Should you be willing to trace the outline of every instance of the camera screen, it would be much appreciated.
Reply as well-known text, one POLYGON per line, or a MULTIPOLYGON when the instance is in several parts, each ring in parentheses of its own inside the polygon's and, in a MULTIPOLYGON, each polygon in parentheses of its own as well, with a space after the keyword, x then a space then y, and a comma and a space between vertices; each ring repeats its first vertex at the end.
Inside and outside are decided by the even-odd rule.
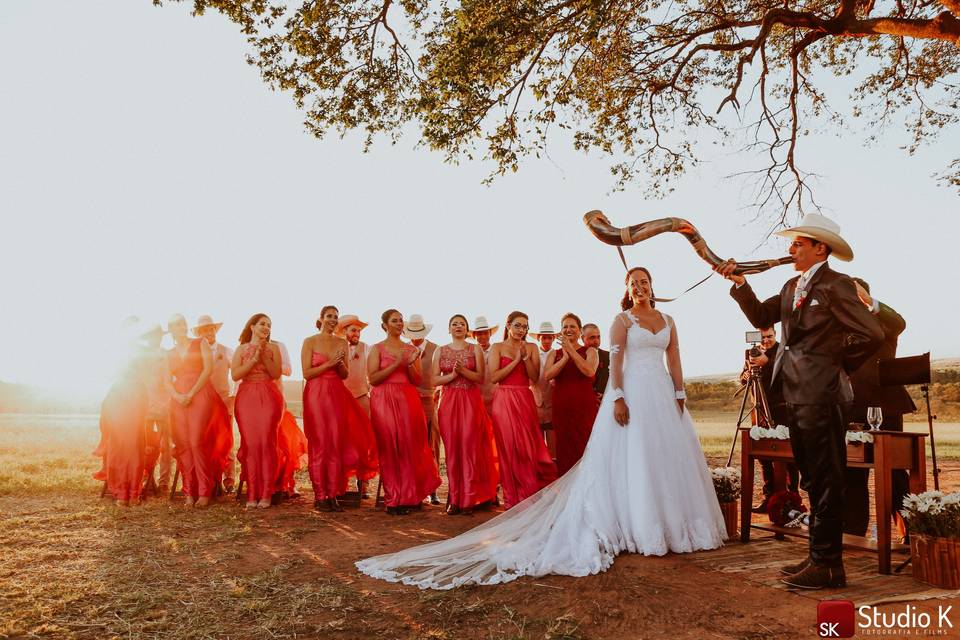
POLYGON ((760 343, 762 338, 761 337, 761 331, 757 330, 755 331, 749 331, 745 332, 745 339, 746 343, 760 343))

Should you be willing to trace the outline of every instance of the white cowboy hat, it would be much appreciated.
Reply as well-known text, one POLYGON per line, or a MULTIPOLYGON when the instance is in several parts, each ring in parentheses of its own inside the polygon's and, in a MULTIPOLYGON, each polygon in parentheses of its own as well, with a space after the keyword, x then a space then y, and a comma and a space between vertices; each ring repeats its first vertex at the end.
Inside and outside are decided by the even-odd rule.
POLYGON ((491 333, 495 333, 499 327, 499 325, 490 326, 485 316, 476 316, 473 329, 469 331, 469 336, 473 338, 477 331, 490 331, 491 333))
POLYGON ((412 314, 404 326, 403 335, 410 339, 418 339, 425 338, 432 329, 432 324, 425 324, 423 318, 420 314, 412 314))
POLYGON ((538 338, 542 335, 559 335, 550 321, 545 321, 540 323, 538 331, 534 332, 528 332, 533 336, 538 338))
POLYGON ((808 212, 801 220, 799 225, 777 232, 776 235, 794 239, 799 236, 808 237, 826 243, 832 250, 831 255, 839 260, 848 262, 853 260, 853 250, 849 245, 840 235, 840 227, 837 223, 822 215, 808 212))
POLYGON ((213 326, 215 331, 219 331, 223 323, 215 323, 210 315, 200 315, 197 319, 196 324, 191 331, 196 335, 200 329, 209 326, 213 326))
POLYGON ((362 329, 367 327, 368 323, 361 321, 357 315, 349 314, 340 316, 338 323, 338 332, 342 332, 348 325, 357 325, 362 329))

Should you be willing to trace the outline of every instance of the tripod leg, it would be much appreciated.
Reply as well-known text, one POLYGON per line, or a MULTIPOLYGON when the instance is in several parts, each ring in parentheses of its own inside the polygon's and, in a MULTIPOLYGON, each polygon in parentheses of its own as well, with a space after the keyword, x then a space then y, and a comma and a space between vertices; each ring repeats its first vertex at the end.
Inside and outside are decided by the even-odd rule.
POLYGON ((727 468, 731 465, 732 459, 735 452, 740 427, 747 415, 745 412, 747 402, 749 395, 749 389, 745 389, 739 410, 739 414, 732 440, 731 446, 726 464, 727 468))

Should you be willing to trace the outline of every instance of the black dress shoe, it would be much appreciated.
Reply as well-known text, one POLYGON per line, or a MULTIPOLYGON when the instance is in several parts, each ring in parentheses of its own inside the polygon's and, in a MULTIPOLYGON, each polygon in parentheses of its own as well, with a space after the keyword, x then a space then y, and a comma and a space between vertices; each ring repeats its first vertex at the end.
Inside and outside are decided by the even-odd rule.
POLYGON ((811 564, 798 573, 782 578, 781 582, 796 588, 810 590, 816 590, 824 588, 841 588, 846 586, 845 572, 842 566, 834 567, 822 567, 811 564))
POLYGON ((761 503, 751 508, 751 512, 757 514, 766 514, 768 509, 768 504, 769 498, 765 497, 761 503))
POLYGON ((455 505, 451 504, 446 507, 445 513, 448 515, 457 515, 461 513, 461 509, 455 505))
POLYGON ((338 512, 343 512, 344 509, 339 503, 336 497, 328 499, 328 502, 331 511, 338 512))
POLYGON ((437 493, 434 493, 430 495, 430 504, 436 506, 440 505, 441 503, 439 499, 436 494, 437 493))
POLYGON ((325 500, 314 500, 314 510, 321 512, 330 512, 331 510, 329 503, 329 501, 325 500))

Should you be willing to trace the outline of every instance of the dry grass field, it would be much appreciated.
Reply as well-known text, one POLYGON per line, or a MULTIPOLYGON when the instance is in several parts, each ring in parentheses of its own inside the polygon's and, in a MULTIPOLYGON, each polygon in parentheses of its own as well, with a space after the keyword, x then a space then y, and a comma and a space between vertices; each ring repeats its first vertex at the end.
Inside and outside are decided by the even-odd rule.
MULTIPOLYGON (((356 559, 459 533, 491 516, 481 512, 471 518, 445 517, 435 507, 406 518, 390 518, 369 504, 342 514, 320 514, 310 510, 310 495, 264 512, 244 512, 233 500, 223 499, 207 510, 187 510, 180 501, 153 499, 138 507, 121 509, 98 497, 100 485, 90 478, 100 462, 89 454, 98 439, 94 416, 25 416, 0 414, 0 638, 364 638, 521 640, 595 638, 812 638, 815 610, 809 599, 738 581, 690 562, 687 556, 650 557, 622 556, 608 573, 576 580, 554 576, 492 588, 464 588, 449 592, 427 592, 368 579, 352 570, 356 559)), ((712 464, 719 464, 726 456, 732 432, 732 415, 700 416, 700 435, 712 464)), ((959 485, 960 425, 937 425, 948 485, 959 485)))

